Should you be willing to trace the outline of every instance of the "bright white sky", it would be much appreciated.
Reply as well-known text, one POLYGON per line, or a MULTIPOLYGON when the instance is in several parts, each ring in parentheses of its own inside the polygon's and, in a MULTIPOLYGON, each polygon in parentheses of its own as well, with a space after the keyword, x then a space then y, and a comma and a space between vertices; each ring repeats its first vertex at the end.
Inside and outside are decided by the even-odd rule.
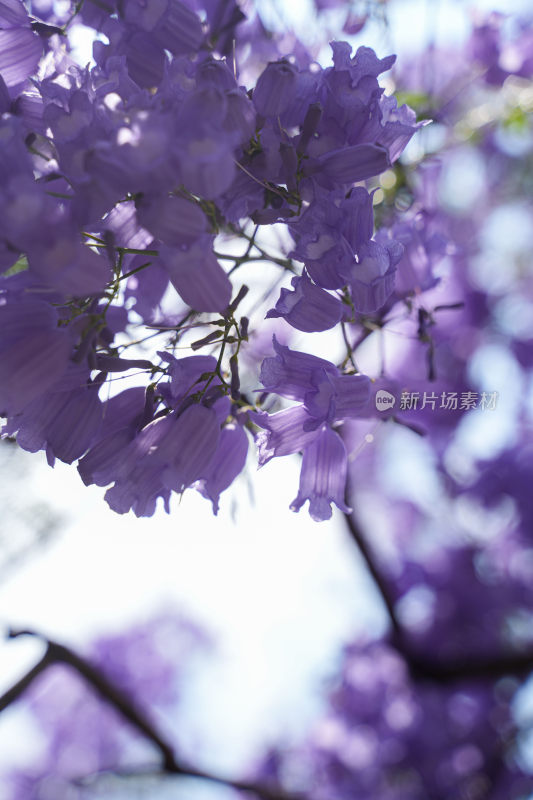
MULTIPOLYGON (((209 503, 191 490, 168 518, 163 511, 152 519, 118 516, 108 510, 100 489, 84 487, 73 468, 60 464, 52 472, 38 455, 20 454, 29 464, 28 484, 23 488, 29 502, 41 498, 66 517, 67 523, 59 540, 0 587, 0 620, 7 625, 33 627, 66 642, 80 643, 99 633, 116 631, 146 619, 169 606, 185 612, 221 638, 211 664, 201 673, 187 711, 191 734, 204 743, 206 764, 230 768, 246 762, 263 738, 298 730, 314 709, 309 699, 311 684, 334 669, 337 642, 362 629, 377 635, 385 623, 383 612, 372 597, 373 589, 341 525, 336 522, 315 524, 304 511, 297 516, 287 509, 297 490, 299 460, 284 459, 248 476, 253 482, 254 502, 245 478, 224 499, 218 519, 212 516, 209 503)), ((23 640, 0 646, 1 672, 0 691, 8 687, 15 675, 38 659, 39 645, 23 640)), ((10 727, 0 719, 0 766, 10 738, 10 727)))

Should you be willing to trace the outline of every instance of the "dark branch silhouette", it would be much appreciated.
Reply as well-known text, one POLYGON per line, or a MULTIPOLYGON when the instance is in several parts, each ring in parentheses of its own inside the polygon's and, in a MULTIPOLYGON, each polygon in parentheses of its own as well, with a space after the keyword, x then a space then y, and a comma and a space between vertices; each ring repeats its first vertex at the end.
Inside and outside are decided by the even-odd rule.
POLYGON ((241 791, 255 794, 264 800, 303 800, 303 794, 288 794, 275 788, 252 782, 226 778, 183 764, 176 759, 173 748, 160 734, 148 719, 135 700, 125 693, 106 677, 101 670, 65 645, 56 642, 33 630, 9 630, 8 638, 17 638, 21 636, 33 636, 43 641, 46 646, 45 654, 39 662, 32 668, 12 687, 0 697, 0 712, 18 699, 30 686, 37 677, 53 664, 62 663, 71 667, 89 683, 103 699, 111 705, 156 747, 162 758, 161 767, 150 772, 151 775, 192 777, 226 786, 241 791))
POLYGON ((389 642, 406 661, 413 679, 428 680, 443 684, 463 680, 476 679, 495 680, 506 675, 522 675, 533 670, 533 651, 496 653, 491 656, 466 655, 462 657, 443 660, 429 657, 416 651, 410 643, 396 613, 394 598, 386 579, 381 572, 371 548, 352 513, 344 515, 351 538, 357 546, 372 577, 387 611, 392 630, 389 642))

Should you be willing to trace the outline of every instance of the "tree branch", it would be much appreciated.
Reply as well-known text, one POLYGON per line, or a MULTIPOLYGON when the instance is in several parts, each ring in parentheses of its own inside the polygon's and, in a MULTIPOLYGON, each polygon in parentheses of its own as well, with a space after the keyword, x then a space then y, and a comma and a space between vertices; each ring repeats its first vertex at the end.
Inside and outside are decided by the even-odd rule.
POLYGON ((386 582, 376 564, 372 552, 363 535, 358 525, 352 512, 351 514, 345 514, 345 518, 350 536, 356 544, 369 572, 372 577, 387 611, 395 639, 403 637, 403 632, 395 612, 395 606, 393 597, 386 582))
POLYGON ((31 669, 15 684, 0 697, 0 712, 2 711, 19 698, 31 684, 38 675, 42 673, 53 661, 50 657, 48 649, 42 659, 31 669))
POLYGON ((495 680, 506 675, 523 675, 533 669, 533 651, 519 652, 496 653, 490 656, 468 656, 444 660, 428 657, 416 651, 409 642, 405 632, 396 615, 394 597, 376 562, 374 556, 353 514, 345 514, 348 531, 352 539, 356 544, 374 581, 387 611, 392 630, 391 644, 405 660, 414 680, 430 680, 437 683, 446 684, 461 680, 478 679, 495 680))
MULTIPOLYGON (((39 633, 28 630, 11 630, 8 638, 15 638, 26 635, 38 638, 46 643, 47 649, 43 660, 18 683, 24 684, 19 694, 26 689, 36 676, 52 663, 63 663, 68 665, 80 674, 97 692, 104 699, 109 702, 135 727, 148 739, 153 743, 162 755, 164 767, 171 771, 178 771, 171 746, 163 740, 144 714, 125 693, 109 681, 102 672, 67 647, 48 639, 39 633)), ((0 708, 3 697, 0 701, 0 708)))
POLYGON ((31 630, 9 630, 8 638, 31 636, 41 639, 46 645, 46 651, 42 659, 0 698, 0 712, 16 701, 41 673, 54 663, 63 663, 68 665, 84 678, 97 692, 103 699, 111 705, 155 746, 163 758, 160 772, 152 772, 151 774, 191 777, 227 786, 240 791, 253 793, 265 800, 305 800, 302 794, 288 794, 275 788, 243 780, 233 780, 185 765, 177 761, 172 747, 160 734, 133 700, 114 684, 96 667, 69 648, 31 630))

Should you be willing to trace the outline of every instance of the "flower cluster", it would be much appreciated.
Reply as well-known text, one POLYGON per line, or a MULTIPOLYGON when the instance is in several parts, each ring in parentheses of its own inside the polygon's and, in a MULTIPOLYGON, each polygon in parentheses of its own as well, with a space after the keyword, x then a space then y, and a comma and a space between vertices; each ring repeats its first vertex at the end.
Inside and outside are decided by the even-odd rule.
POLYGON ((218 508, 219 496, 242 470, 255 423, 269 431, 268 443, 259 435, 260 459, 304 450, 301 485, 295 510, 309 497, 314 518, 328 518, 332 499, 344 510, 345 451, 334 426, 359 414, 366 402, 368 380, 301 353, 277 349, 282 365, 270 357, 262 367, 264 389, 303 403, 301 407, 267 417, 240 389, 239 354, 254 333, 247 316, 235 316, 248 288, 235 286, 234 270, 250 261, 272 261, 293 276, 266 317, 281 318, 298 331, 323 332, 377 311, 390 299, 403 247, 387 230, 374 231, 372 196, 365 183, 392 166, 418 127, 414 112, 384 94, 377 77, 392 66, 394 56, 379 59, 371 49, 334 41, 332 67, 286 57, 269 62, 251 89, 239 84, 236 65, 224 58, 245 17, 235 2, 169 2, 79 3, 68 18, 58 18, 51 7, 36 3, 31 18, 21 0, 13 0, 0 8, 0 100, 2 104, 0 172, 0 411, 7 419, 3 431, 28 451, 46 450, 48 460, 78 461, 83 482, 109 487, 106 497, 113 510, 151 516, 160 497, 168 511, 170 494, 194 485, 218 508), (68 38, 80 21, 101 33, 94 43, 94 65, 80 68, 70 56, 68 38), (268 232, 281 222, 293 243, 282 258, 270 254, 268 232), (247 246, 238 257, 218 250, 233 239, 247 246), (176 346, 208 349, 208 355, 175 356, 176 346), (203 325, 211 332, 193 342, 190 331, 203 325), (142 344, 156 336, 167 337, 151 352, 142 344), (116 393, 113 381, 127 378, 127 389, 116 393))
POLYGON ((271 415, 264 413, 256 414, 254 420, 266 431, 258 436, 260 466, 274 457, 303 452, 299 493, 290 508, 297 511, 309 499, 311 516, 317 521, 331 517, 331 501, 346 513, 350 511, 344 501, 347 466, 346 450, 341 437, 333 428, 333 424, 362 415, 367 407, 370 395, 370 380, 364 375, 344 375, 330 362, 305 353, 293 351, 274 340, 275 357, 264 359, 261 372, 261 380, 266 390, 299 402, 295 405, 271 415))

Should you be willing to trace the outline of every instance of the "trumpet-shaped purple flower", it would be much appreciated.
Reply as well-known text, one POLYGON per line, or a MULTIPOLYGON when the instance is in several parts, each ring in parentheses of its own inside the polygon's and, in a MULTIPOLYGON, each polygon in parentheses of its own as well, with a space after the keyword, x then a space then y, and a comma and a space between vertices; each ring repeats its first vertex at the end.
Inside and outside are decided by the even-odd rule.
POLYGON ((416 121, 416 114, 412 109, 405 105, 398 107, 396 97, 383 97, 381 105, 383 115, 384 125, 376 143, 385 147, 388 151, 391 163, 395 163, 416 131, 430 121, 416 121))
POLYGON ((38 36, 32 31, 29 16, 21 0, 11 0, 3 3, 0 9, 0 75, 8 89, 12 91, 20 87, 28 77, 35 73, 44 49, 38 36))
POLYGON ((28 248, 28 260, 30 269, 38 281, 62 291, 66 294, 81 297, 101 293, 109 281, 111 272, 108 259, 92 250, 77 239, 65 225, 58 225, 50 228, 46 236, 28 248))
POLYGON ((346 186, 378 175, 390 167, 390 158, 387 148, 381 145, 368 143, 363 143, 332 150, 321 156, 315 161, 310 161, 304 172, 304 176, 315 176, 318 183, 325 188, 332 190, 340 186, 346 186))
POLYGON ((206 232, 207 228, 206 218, 198 206, 180 197, 155 195, 151 197, 144 195, 137 205, 137 218, 141 226, 151 232, 156 239, 171 247, 178 247, 185 243, 193 241, 206 232))
POLYGON ((51 388, 56 381, 65 373, 72 348, 72 342, 66 330, 58 328, 58 316, 56 310, 49 304, 41 300, 25 298, 16 302, 12 301, 0 306, 0 411, 11 415, 21 411, 51 388))
POLYGON ((212 356, 195 355, 179 359, 177 359, 169 353, 159 352, 158 355, 169 364, 168 370, 168 374, 170 378, 170 396, 168 400, 170 405, 177 406, 188 395, 195 392, 198 388, 201 377, 205 374, 213 373, 216 368, 216 359, 212 356))
POLYGON ((291 399, 300 400, 300 404, 272 415, 252 414, 252 421, 263 429, 257 436, 260 466, 274 457, 279 457, 302 451, 304 455, 299 493, 291 508, 298 510, 309 498, 311 516, 317 520, 325 520, 331 516, 330 502, 335 502, 344 512, 349 511, 344 503, 347 461, 343 442, 331 426, 344 420, 364 416, 367 411, 371 383, 366 375, 342 375, 333 364, 317 357, 291 350, 277 342, 274 336, 275 357, 264 359, 260 378, 266 389, 291 399))
POLYGON ((10 416, 4 432, 10 435, 16 435, 18 443, 23 449, 34 452, 45 448, 49 462, 53 464, 55 457, 69 464, 81 457, 97 438, 103 418, 103 405, 98 396, 98 385, 88 382, 88 373, 85 368, 72 364, 62 379, 24 408, 20 413, 10 416))
POLYGON ((297 243, 291 255, 298 260, 303 261, 311 277, 319 286, 329 289, 337 289, 345 285, 355 263, 355 255, 370 241, 373 231, 372 197, 363 187, 354 187, 347 198, 340 192, 320 192, 302 216, 295 222, 291 224, 291 232, 297 243))
POLYGON ((379 242, 371 241, 361 248, 357 264, 353 269, 350 285, 351 294, 356 310, 363 312, 373 312, 382 307, 393 292, 396 266, 403 254, 403 246, 398 242, 391 240, 383 239, 379 242))
POLYGON ((170 280, 182 298, 189 306, 197 311, 223 311, 231 300, 232 284, 212 252, 213 238, 207 234, 189 244, 183 244, 178 248, 160 247, 161 260, 168 273, 170 280))
POLYGON ((332 363, 309 354, 291 350, 278 342, 274 336, 273 345, 277 355, 264 360, 261 371, 260 379, 266 390, 291 399, 302 401, 314 423, 307 421, 305 428, 316 427, 323 421, 334 422, 357 416, 367 403, 370 390, 370 382, 367 376, 359 375, 342 375, 332 363))
POLYGON ((317 436, 304 448, 303 455, 298 495, 289 508, 294 511, 299 511, 304 503, 309 499, 309 512, 314 521, 323 521, 328 519, 332 516, 331 505, 332 501, 343 513, 350 513, 351 509, 346 504, 344 500, 346 485, 347 463, 347 456, 344 444, 339 435, 325 424, 318 432, 317 436))
POLYGON ((292 350, 288 347, 280 344, 274 335, 272 344, 277 355, 264 360, 261 369, 260 379, 266 391, 275 393, 293 400, 303 401, 312 387, 313 376, 329 373, 333 375, 339 374, 337 368, 328 361, 306 353, 292 350))
POLYGON ((236 423, 231 423, 222 429, 218 441, 216 450, 210 462, 203 472, 197 488, 203 496, 211 500, 214 513, 218 514, 220 494, 229 487, 244 468, 248 451, 248 438, 243 428, 236 423))
POLYGON ((149 262, 150 267, 141 270, 128 279, 125 294, 127 299, 131 298, 133 302, 133 309, 147 323, 155 322, 161 313, 161 302, 169 284, 169 276, 160 259, 140 255, 134 257, 128 266, 132 270, 149 262))
POLYGON ((105 497, 111 508, 118 513, 126 513, 132 509, 136 516, 153 516, 158 498, 162 497, 168 513, 171 490, 182 492, 193 483, 201 478, 216 450, 220 431, 215 411, 199 405, 190 405, 178 418, 174 414, 156 419, 143 428, 125 450, 116 474, 114 486, 107 490, 105 497))
POLYGON ((114 480, 126 449, 142 425, 146 403, 144 388, 136 387, 124 391, 109 400, 104 406, 102 424, 99 435, 97 440, 78 464, 78 470, 83 481, 86 485, 95 484, 101 486, 106 486, 114 480))
POLYGON ((273 414, 267 414, 263 412, 250 414, 252 421, 263 429, 257 434, 256 441, 258 448, 259 466, 266 464, 271 458, 289 455, 302 451, 316 436, 316 429, 311 430, 307 424, 313 422, 313 418, 303 405, 296 405, 273 414))
POLYGON ((305 275, 291 279, 293 290, 281 289, 280 296, 275 307, 267 312, 266 318, 273 318, 282 317, 293 327, 299 330, 307 332, 315 332, 327 330, 333 328, 341 319, 343 310, 341 301, 324 290, 314 284, 305 275))
POLYGON ((259 78, 253 93, 253 101, 258 113, 265 117, 278 117, 291 105, 297 84, 297 69, 287 61, 282 60, 268 65, 259 78))

